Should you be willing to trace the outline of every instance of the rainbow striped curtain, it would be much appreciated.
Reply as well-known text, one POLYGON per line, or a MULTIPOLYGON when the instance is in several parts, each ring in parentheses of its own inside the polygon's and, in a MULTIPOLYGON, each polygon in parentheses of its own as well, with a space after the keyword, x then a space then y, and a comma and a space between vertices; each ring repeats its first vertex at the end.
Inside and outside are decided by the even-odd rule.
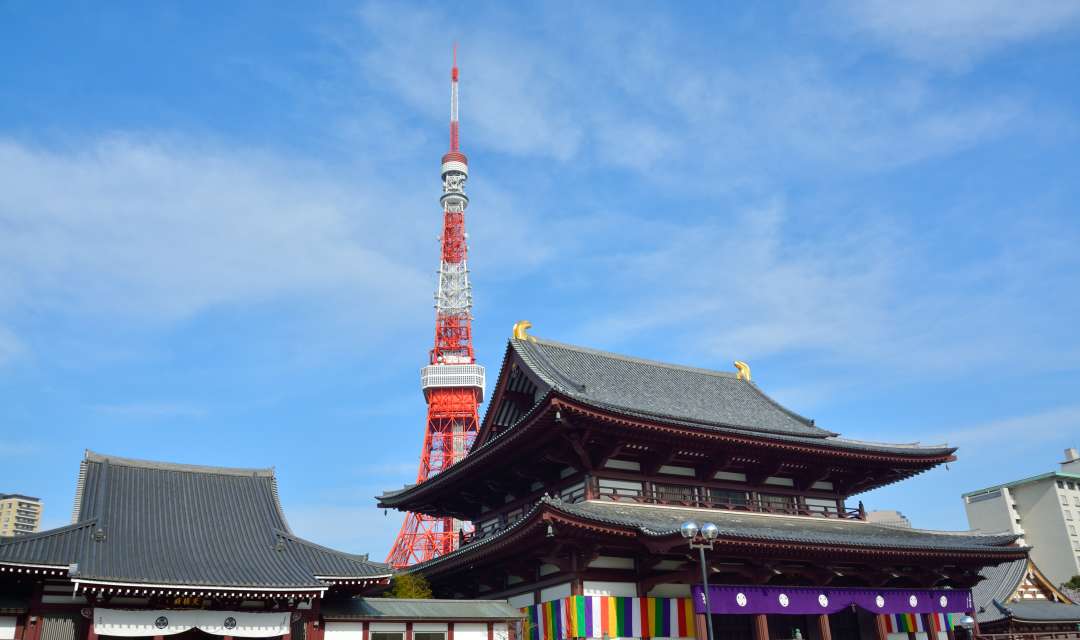
POLYGON ((573 638, 636 638, 670 637, 688 638, 695 636, 693 604, 690 598, 651 598, 604 596, 571 596, 538 605, 522 608, 526 617, 524 631, 525 640, 567 640, 573 638))
MULTIPOLYGON (((926 630, 921 614, 892 614, 886 616, 886 626, 889 633, 925 632, 926 630)), ((952 613, 948 614, 940 613, 929 614, 933 629, 930 631, 939 632, 957 628, 963 614, 952 613)))

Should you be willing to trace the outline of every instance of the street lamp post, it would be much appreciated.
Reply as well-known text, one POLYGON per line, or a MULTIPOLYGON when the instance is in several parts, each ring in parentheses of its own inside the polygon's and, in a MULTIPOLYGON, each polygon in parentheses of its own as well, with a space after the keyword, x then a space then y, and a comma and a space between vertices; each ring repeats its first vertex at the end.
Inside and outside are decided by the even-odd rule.
POLYGON ((690 547, 699 551, 699 560, 701 568, 703 593, 706 614, 707 632, 707 640, 714 640, 708 577, 708 571, 705 554, 706 549, 711 550, 719 532, 718 527, 712 523, 706 523, 700 526, 696 522, 688 521, 681 524, 680 531, 681 535, 687 539, 690 547))

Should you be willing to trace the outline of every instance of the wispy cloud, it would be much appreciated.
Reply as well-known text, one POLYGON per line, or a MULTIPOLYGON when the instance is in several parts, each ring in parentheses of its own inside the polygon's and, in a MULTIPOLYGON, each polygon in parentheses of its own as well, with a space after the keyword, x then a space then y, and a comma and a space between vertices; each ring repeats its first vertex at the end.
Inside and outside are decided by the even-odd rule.
MULTIPOLYGON (((759 55, 751 60, 727 61, 709 47, 690 39, 662 15, 651 16, 649 38, 639 38, 642 16, 620 16, 584 7, 553 15, 477 15, 465 29, 463 116, 469 144, 516 156, 617 167, 691 188, 729 187, 758 177, 820 170, 822 162, 851 171, 883 170, 958 151, 995 137, 1028 120, 1023 99, 997 95, 963 100, 944 92, 927 77, 911 73, 885 78, 850 78, 843 67, 830 66, 814 52, 759 55), (528 28, 509 37, 487 27, 487 20, 528 22, 528 28)), ((446 119, 446 98, 427 89, 446 77, 445 32, 451 17, 436 10, 372 3, 358 14, 367 36, 355 42, 339 40, 351 61, 356 61, 371 79, 433 121, 446 119)))
POLYGON ((850 20, 853 29, 874 39, 904 57, 941 67, 959 70, 966 68, 981 58, 1007 46, 1039 37, 1074 30, 1080 23, 1080 3, 1052 0, 1041 0, 1019 3, 1006 0, 957 0, 950 2, 937 2, 933 0, 916 0, 900 3, 883 0, 869 0, 861 2, 839 2, 834 5, 835 9, 850 20))

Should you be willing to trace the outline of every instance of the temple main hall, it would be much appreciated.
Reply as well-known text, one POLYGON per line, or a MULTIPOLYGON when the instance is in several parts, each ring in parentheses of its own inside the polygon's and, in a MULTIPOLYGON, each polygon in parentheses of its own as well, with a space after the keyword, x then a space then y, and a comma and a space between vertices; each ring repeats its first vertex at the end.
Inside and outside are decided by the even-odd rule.
POLYGON ((455 551, 407 569, 427 577, 439 597, 507 599, 528 615, 524 631, 529 640, 580 638, 705 638, 710 620, 717 640, 766 640, 773 638, 910 640, 954 638, 974 610, 971 591, 984 569, 1025 559, 1028 549, 1016 545, 1016 536, 906 529, 869 522, 858 494, 907 479, 955 459, 955 448, 944 445, 868 442, 846 438, 778 403, 752 381, 749 365, 739 362, 735 372, 715 371, 651 361, 527 336, 523 323, 508 344, 494 391, 474 447, 462 461, 423 483, 387 492, 378 498, 380 506, 475 523, 455 551), (696 524, 693 537, 684 537, 687 522, 696 524), (709 588, 703 587, 702 550, 709 588))

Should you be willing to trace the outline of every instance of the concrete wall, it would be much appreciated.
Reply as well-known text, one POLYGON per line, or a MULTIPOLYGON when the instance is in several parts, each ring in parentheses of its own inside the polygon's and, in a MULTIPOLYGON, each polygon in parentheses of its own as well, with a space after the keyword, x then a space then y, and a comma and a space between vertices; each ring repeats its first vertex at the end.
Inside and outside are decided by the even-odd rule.
POLYGON ((1032 547, 1031 557, 1055 587, 1080 572, 1067 530, 1060 498, 1055 479, 1048 478, 1012 488, 1013 497, 1022 521, 1025 533, 1025 542, 1032 547))

